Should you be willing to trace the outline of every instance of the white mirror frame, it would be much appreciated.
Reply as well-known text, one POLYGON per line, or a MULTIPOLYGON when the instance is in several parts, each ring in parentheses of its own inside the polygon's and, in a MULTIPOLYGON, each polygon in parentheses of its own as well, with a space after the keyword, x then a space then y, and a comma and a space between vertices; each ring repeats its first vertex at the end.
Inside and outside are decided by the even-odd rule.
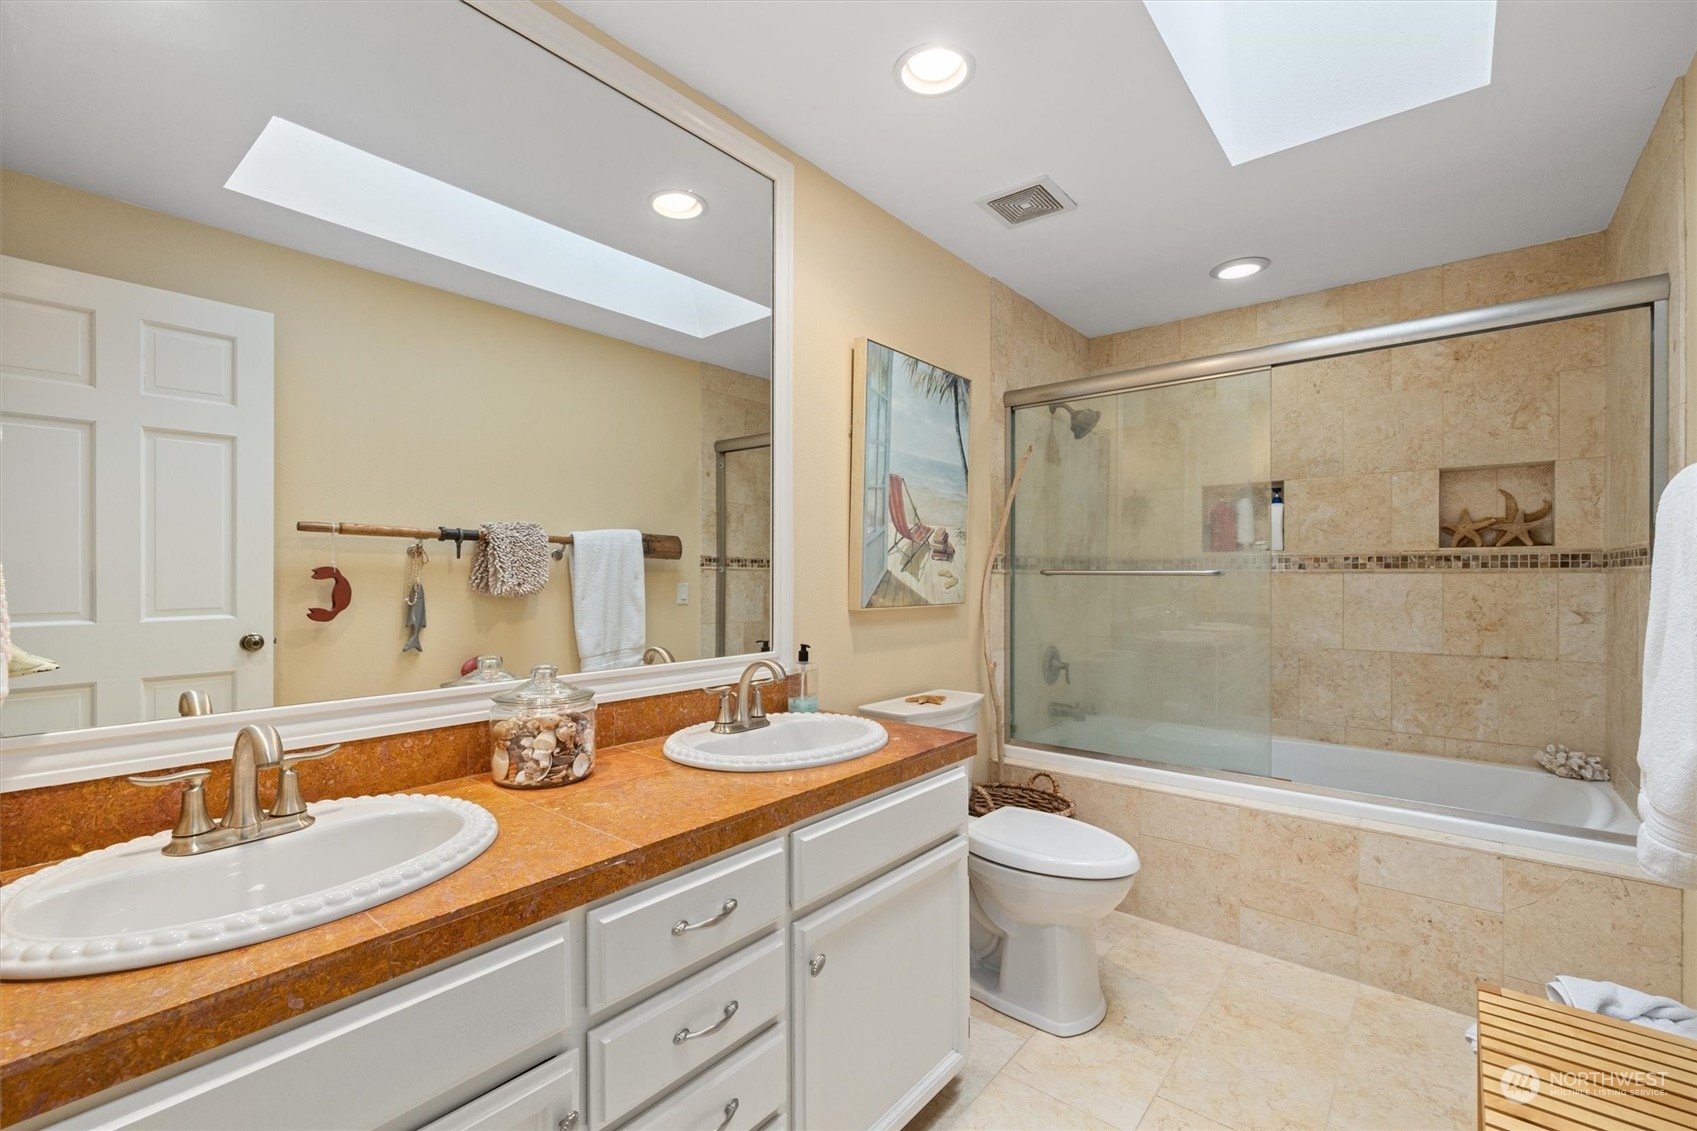
MULTIPOLYGON (((212 761, 228 755, 236 731, 248 722, 276 725, 290 747, 368 738, 483 721, 488 717, 490 687, 469 687, 408 692, 21 737, 0 740, 0 793, 212 761)), ((782 662, 793 653, 792 318, 793 164, 621 56, 527 0, 463 0, 509 28, 768 177, 773 182, 774 274, 772 393, 772 520, 771 621, 775 651, 759 654, 782 662)), ((593 690, 602 703, 734 682, 753 654, 570 676, 572 682, 593 690)))

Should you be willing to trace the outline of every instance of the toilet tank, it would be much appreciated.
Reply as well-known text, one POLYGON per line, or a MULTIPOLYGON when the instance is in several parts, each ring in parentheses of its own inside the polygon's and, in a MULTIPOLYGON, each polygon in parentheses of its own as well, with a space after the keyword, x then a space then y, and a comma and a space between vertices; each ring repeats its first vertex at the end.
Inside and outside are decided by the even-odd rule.
POLYGON ((859 706, 860 713, 873 718, 974 734, 979 733, 979 709, 984 697, 983 693, 936 689, 859 706), (916 703, 908 700, 920 697, 942 697, 941 703, 916 703))

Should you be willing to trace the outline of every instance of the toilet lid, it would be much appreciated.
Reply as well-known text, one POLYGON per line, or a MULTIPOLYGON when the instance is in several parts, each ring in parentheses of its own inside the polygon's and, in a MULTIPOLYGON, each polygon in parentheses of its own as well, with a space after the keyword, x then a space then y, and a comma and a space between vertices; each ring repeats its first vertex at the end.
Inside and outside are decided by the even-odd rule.
POLYGON ((1012 807, 997 809, 969 823, 969 851, 980 858, 1023 871, 1066 878, 1097 879, 1123 878, 1137 873, 1140 861, 1134 849, 1115 834, 1074 819, 1029 809, 1012 807))

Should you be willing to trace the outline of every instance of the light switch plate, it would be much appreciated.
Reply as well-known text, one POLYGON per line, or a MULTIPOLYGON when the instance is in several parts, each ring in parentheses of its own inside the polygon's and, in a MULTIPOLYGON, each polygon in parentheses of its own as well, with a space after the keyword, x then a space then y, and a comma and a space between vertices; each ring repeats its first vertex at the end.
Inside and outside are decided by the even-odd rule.
POLYGON ((679 605, 687 605, 689 602, 689 582, 681 582, 677 584, 676 603, 679 605))

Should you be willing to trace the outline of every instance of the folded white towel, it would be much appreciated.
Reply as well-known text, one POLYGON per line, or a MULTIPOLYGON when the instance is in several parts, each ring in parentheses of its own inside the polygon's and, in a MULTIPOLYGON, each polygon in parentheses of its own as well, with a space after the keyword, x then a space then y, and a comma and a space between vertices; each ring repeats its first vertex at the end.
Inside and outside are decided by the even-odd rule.
POLYGON ((1681 888, 1697 888, 1697 468, 1694 464, 1673 477, 1658 506, 1643 668, 1642 722, 1638 753, 1640 771, 1638 860, 1643 870, 1658 879, 1681 888))
POLYGON ((646 641, 645 579, 641 535, 638 530, 573 531, 571 549, 571 577, 573 608, 581 671, 593 671, 640 665, 646 641))
POLYGON ((1563 975, 1546 984, 1548 999, 1609 1017, 1697 1039, 1697 1010, 1670 998, 1654 996, 1632 988, 1609 982, 1595 981, 1563 975))

